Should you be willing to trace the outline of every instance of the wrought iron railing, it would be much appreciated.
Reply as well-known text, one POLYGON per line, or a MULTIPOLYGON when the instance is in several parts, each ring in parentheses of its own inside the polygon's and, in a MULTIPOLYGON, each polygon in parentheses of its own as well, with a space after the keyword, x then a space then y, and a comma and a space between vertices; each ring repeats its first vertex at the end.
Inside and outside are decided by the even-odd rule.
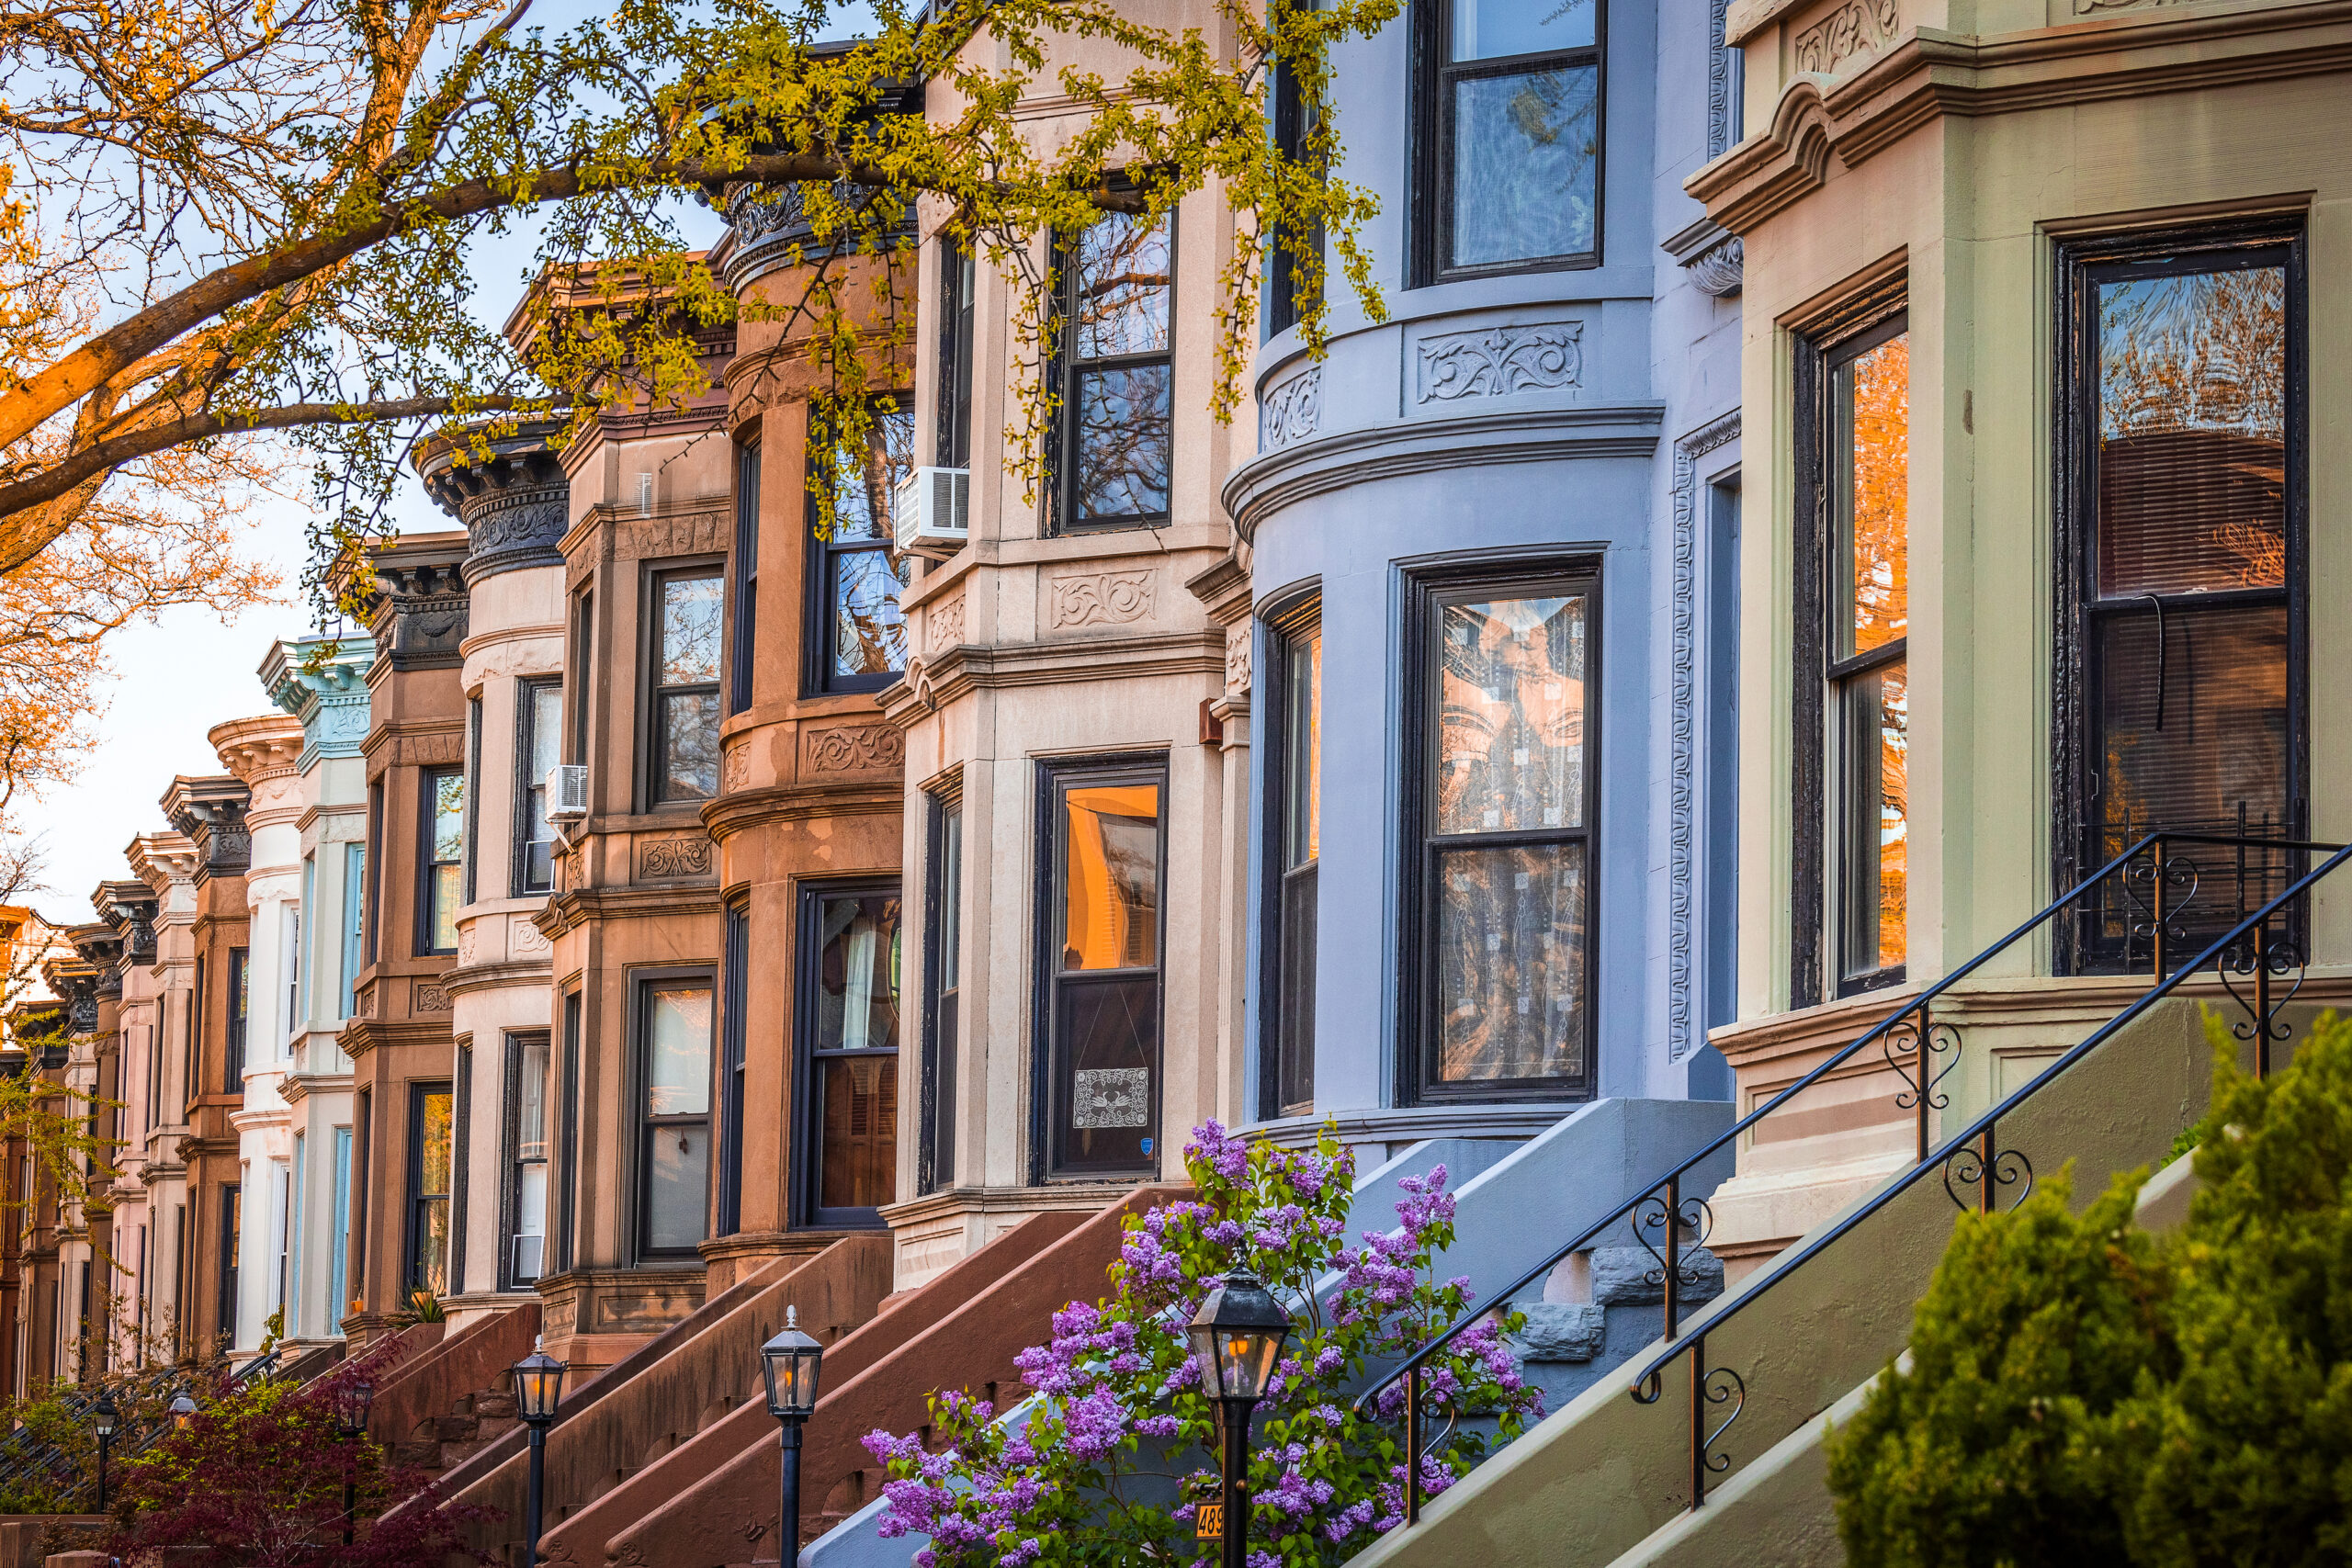
POLYGON ((1422 1345, 1359 1396, 1358 1409, 1376 1408, 1400 1379, 1405 1384, 1404 1520, 1417 1523, 1421 1503, 1421 1458, 1434 1446, 1423 1437, 1431 1414, 1443 1414, 1448 1430, 1463 1413, 1434 1412, 1424 1368, 1453 1340, 1623 1224, 1655 1262, 1646 1281, 1662 1292, 1665 1345, 1633 1379, 1632 1396, 1645 1405, 1660 1400, 1666 1372, 1677 1360, 1690 1360, 1690 1508, 1702 1506, 1710 1480, 1731 1467, 1717 1447, 1746 1404, 1746 1383, 1733 1368, 1706 1364, 1706 1341, 1728 1321, 1935 1169, 1956 1204, 1985 1210, 2023 1201, 2034 1183, 2030 1158, 1995 1137, 2001 1119, 2198 974, 2210 968, 2247 1015, 2236 1036, 2254 1044, 2255 1072, 2267 1076, 2273 1044, 2289 1038, 2279 1014, 2300 988, 2309 955, 2299 935, 2308 889, 2352 858, 2352 847, 2301 840, 2158 831, 2143 834, 2084 881, 1829 1056, 1623 1204, 1564 1244, 1489 1299, 1492 1304, 1422 1345), (1896 1077, 1895 1109, 1909 1113, 1915 1134, 1914 1162, 1870 1198, 1818 1235, 1781 1254, 1694 1329, 1684 1332, 1685 1293, 1701 1282, 1686 1258, 1707 1241, 1713 1217, 1704 1195, 1684 1193, 1684 1180, 1792 1100, 1875 1046, 1896 1077), (2145 953, 2150 989, 1963 1130, 1936 1143, 1933 1114, 1951 1106, 1940 1086, 1960 1063, 1959 1029, 1933 1010, 1947 993, 2012 947, 2088 904, 2115 879, 2128 916, 2127 949, 2145 953), (2194 851, 2230 851, 2236 866, 2229 927, 2183 963, 2177 958, 2208 878, 2194 851), (2280 856, 2305 865, 2312 853, 2328 858, 2288 879, 2248 874, 2280 856), (2247 907, 2275 879, 2280 890, 2247 907))

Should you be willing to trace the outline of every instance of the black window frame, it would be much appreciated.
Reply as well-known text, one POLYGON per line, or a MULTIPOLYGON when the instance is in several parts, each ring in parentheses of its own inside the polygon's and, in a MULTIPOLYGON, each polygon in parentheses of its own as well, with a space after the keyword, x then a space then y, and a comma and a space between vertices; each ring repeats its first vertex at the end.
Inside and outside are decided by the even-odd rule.
MULTIPOLYGON (((466 771, 461 764, 443 764, 417 769, 415 776, 418 794, 418 834, 415 861, 416 869, 415 918, 412 953, 415 957, 453 956, 458 952, 456 918, 465 906, 463 878, 469 843, 461 841, 456 861, 435 859, 435 826, 439 781, 454 776, 469 801, 466 771), (447 946, 436 946, 432 940, 435 923, 437 870, 453 865, 459 868, 458 904, 450 912, 453 939, 447 946)), ((460 800, 461 835, 467 802, 460 800)))
MULTIPOLYGON (((2097 592, 2099 332, 2096 317, 2098 284, 2135 278, 2278 266, 2285 273, 2284 582, 2280 588, 2155 594, 2169 616, 2283 602, 2287 624, 2287 822, 2269 825, 2269 836, 2299 838, 2308 833, 2312 796, 2310 578, 2310 418, 2309 321, 2312 304, 2307 219, 2295 214, 2062 240, 2055 246, 2052 468, 2054 592, 2052 734, 2052 881, 2059 889, 2074 886, 2115 852, 2101 850, 2091 750, 2102 724, 2094 622, 2130 602, 2146 605, 2146 593, 2102 604, 2097 592)), ((2118 963, 2089 933, 2098 911, 2087 908, 2084 919, 2060 923, 2053 959, 2059 974, 2110 973, 2118 963)), ((2309 867, 2307 854, 2260 852, 2260 897, 2267 897, 2309 867)), ((2308 952, 2308 899, 2299 899, 2288 911, 2288 942, 2308 952)), ((2248 823, 2248 836, 2264 837, 2261 824, 2248 823)), ((2215 903, 2235 896, 2217 887, 2215 903)))
POLYGON ((555 1110, 558 1119, 554 1168, 550 1172, 549 1267, 540 1279, 571 1271, 576 1256, 574 1230, 578 1213, 580 1089, 580 1068, 583 1005, 582 992, 575 986, 562 992, 560 1075, 551 1086, 550 1093, 559 1099, 555 1110))
POLYGON ((554 1220, 556 1213, 553 1159, 556 1125, 554 1044, 549 1030, 514 1030, 504 1033, 503 1070, 504 1111, 500 1142, 500 1199, 496 1288, 501 1292, 531 1292, 552 1269, 554 1220), (524 1168, 534 1164, 546 1170, 539 1272, 526 1279, 516 1266, 521 1187, 524 1168), (541 1093, 545 1152, 536 1159, 526 1158, 522 1151, 520 1114, 524 1054, 535 1042, 546 1054, 546 1081, 541 1093))
POLYGON ((1456 63, 1450 61, 1453 0, 1413 6, 1413 180, 1409 209, 1411 287, 1534 272, 1595 269, 1602 265, 1606 251, 1609 85, 1609 0, 1595 0, 1594 39, 1590 46, 1487 58, 1456 63), (1463 79, 1522 73, 1548 62, 1558 68, 1596 67, 1594 118, 1597 145, 1593 160, 1593 234, 1591 250, 1547 257, 1460 265, 1450 263, 1453 236, 1453 84, 1463 79))
POLYGON ((923 924, 922 1059, 915 1190, 922 1196, 956 1183, 956 1050, 960 1032, 962 908, 963 803, 960 774, 952 787, 924 795, 926 844, 923 924), (949 987, 951 945, 956 949, 953 976, 956 984, 949 987))
MULTIPOLYGON (((423 1245, 426 1233, 427 1204, 436 1200, 450 1206, 454 1224, 455 1127, 456 1097, 453 1080, 410 1080, 406 1163, 403 1180, 404 1204, 403 1302, 410 1300, 416 1291, 428 1288, 431 1281, 422 1277, 424 1264, 423 1245), (424 1190, 422 1184, 426 1101, 435 1094, 449 1095, 452 1133, 452 1190, 436 1195, 424 1190)), ((445 1260, 442 1295, 448 1282, 448 1269, 454 1266, 454 1247, 451 1258, 445 1260)))
POLYGON ((224 1183, 220 1190, 220 1213, 222 1230, 220 1246, 216 1332, 227 1337, 233 1345, 237 1327, 237 1310, 241 1258, 242 1182, 224 1183))
MULTIPOLYGON (((820 1014, 817 1004, 823 955, 822 905, 831 898, 886 896, 899 901, 898 941, 903 945, 908 913, 899 879, 894 876, 867 876, 799 883, 797 995, 805 1001, 795 1009, 793 1049, 793 1212, 796 1228, 830 1229, 887 1229, 878 1207, 820 1207, 822 1099, 816 1068, 819 1054, 813 1043, 820 1014)), ((901 982, 900 1029, 888 1052, 870 1047, 864 1051, 827 1050, 824 1057, 888 1055, 903 1066, 904 986, 901 982)), ((896 1199, 897 1128, 893 1124, 893 1202, 896 1199)))
POLYGON ((475 902, 477 897, 479 782, 481 777, 481 733, 483 705, 481 695, 469 696, 463 768, 465 783, 462 809, 461 884, 461 908, 475 902))
POLYGON ((722 717, 741 714, 753 705, 755 685, 760 540, 761 470, 762 445, 756 428, 735 441, 735 532, 729 560, 725 663, 727 693, 722 717))
POLYGON ((938 350, 935 427, 933 434, 933 466, 967 469, 971 460, 974 365, 977 350, 976 311, 978 277, 972 253, 944 236, 938 243, 941 272, 941 325, 938 350))
POLYGON ((237 1094, 243 1093, 243 1076, 249 1030, 250 1004, 250 948, 243 946, 229 947, 227 990, 225 1003, 223 1093, 237 1094))
POLYGON ((203 1093, 199 1087, 209 994, 208 955, 200 951, 194 956, 184 1044, 183 1084, 184 1122, 203 1093))
POLYGON ((715 1151, 717 1192, 712 1224, 714 1236, 732 1235, 741 1231, 743 1168, 748 976, 751 961, 749 897, 741 895, 727 902, 723 911, 722 985, 718 998, 718 1137, 715 1151))
MULTIPOLYGON (((831 670, 837 603, 832 592, 833 563, 842 556, 896 552, 895 541, 887 526, 883 537, 842 544, 817 532, 824 521, 820 499, 812 489, 804 495, 805 527, 803 638, 800 693, 803 698, 876 693, 900 682, 905 667, 861 675, 837 675, 831 670)), ((876 392, 869 403, 894 402, 910 422, 910 435, 918 416, 911 389, 876 392)), ((811 404, 806 450, 812 455, 831 447, 819 412, 811 404)), ((912 653, 912 631, 901 615, 909 653, 912 653)), ((914 585, 910 578, 900 592, 914 585)))
POLYGON ((1400 563, 1404 717, 1399 728, 1400 826, 1399 1012, 1395 1068, 1399 1105, 1589 1100, 1600 1097, 1599 1027, 1602 818, 1606 808, 1600 760, 1606 742, 1605 558, 1599 549, 1546 552, 1503 549, 1422 563, 1400 563), (1430 720, 1437 615, 1443 604, 1464 598, 1580 594, 1585 598, 1584 822, 1579 828, 1438 836, 1428 831, 1427 793, 1440 731, 1430 720), (1578 841, 1585 845, 1584 1038, 1580 1077, 1520 1078, 1445 1084, 1425 1070, 1440 1032, 1434 858, 1448 849, 1578 841))
POLYGON ((1259 617, 1261 712, 1260 978, 1258 986, 1258 1114, 1265 1121, 1313 1111, 1314 990, 1318 922, 1311 914, 1300 931, 1288 905, 1302 902, 1313 909, 1319 900, 1319 859, 1291 864, 1290 816, 1297 741, 1289 661, 1301 642, 1322 632, 1322 593, 1318 581, 1271 597, 1259 617), (1306 1049, 1303 1078, 1297 1058, 1302 1039, 1306 1049), (1286 1092, 1305 1087, 1304 1098, 1286 1092))
POLYGON ((571 595, 570 661, 565 673, 566 719, 563 760, 570 765, 584 765, 589 760, 592 713, 591 708, 594 637, 594 591, 593 579, 571 595))
MULTIPOLYGON (((664 795, 662 758, 668 740, 664 697, 708 694, 717 708, 723 708, 725 637, 722 608, 720 671, 711 681, 661 685, 662 639, 661 610, 662 588, 672 581, 714 581, 719 584, 723 601, 725 587, 725 557, 717 555, 647 563, 642 578, 638 687, 639 702, 638 787, 643 813, 693 809, 719 794, 720 762, 714 734, 712 788, 703 795, 664 795)), ((723 712, 714 716, 723 723, 723 712)))
MULTIPOLYGON (((717 976, 710 965, 677 965, 636 969, 629 974, 630 1072, 629 1126, 631 1254, 640 1265, 700 1258, 696 1246, 667 1247, 651 1245, 651 1182, 650 1139, 673 1129, 698 1125, 709 1141, 717 1122, 718 1030, 717 976), (651 1115, 646 1108, 650 1093, 652 996, 659 989, 699 989, 711 993, 711 1038, 707 1048, 707 1066, 713 1077, 707 1089, 706 1110, 698 1114, 651 1115)), ((716 1171, 715 1147, 707 1142, 703 1242, 713 1237, 711 1190, 716 1171)))
POLYGON ((1908 329, 1907 273, 1882 281, 1792 334, 1793 478, 1791 799, 1792 948, 1790 979, 1792 1009, 1814 1006, 1830 998, 1902 983, 1908 965, 1832 984, 1837 931, 1830 918, 1833 799, 1830 684, 1907 657, 1907 637, 1832 667, 1829 621, 1838 609, 1833 592, 1835 496, 1828 449, 1837 427, 1832 406, 1834 369, 1908 329))
MULTIPOLYGON (((1319 259, 1324 255, 1326 236, 1319 220, 1296 234, 1286 226, 1276 225, 1265 246, 1263 338, 1270 338, 1295 326, 1318 290, 1309 291, 1297 275, 1302 256, 1310 251, 1319 259)), ((1304 162, 1306 143, 1320 121, 1308 111, 1314 107, 1304 98, 1295 73, 1279 61, 1272 67, 1268 86, 1272 138, 1281 155, 1294 162, 1304 162)), ((1308 0, 1305 8, 1315 8, 1314 0, 1308 0)))
POLYGON ((451 1190, 447 1278, 450 1295, 464 1294, 473 1063, 471 1038, 463 1036, 456 1044, 452 1110, 451 1190))
MULTIPOLYGON (((1035 966, 1032 982, 1033 1013, 1030 1185, 1155 1176, 1164 1156, 1164 1082, 1168 1052, 1165 1036, 1170 766, 1169 753, 1158 751, 1039 760, 1034 830, 1035 966), (1148 784, 1158 786, 1159 845, 1155 963, 1148 972, 1154 979, 1154 1053, 1150 1072, 1150 1111, 1145 1137, 1152 1146, 1140 1164, 1080 1164, 1060 1157, 1057 1136, 1061 1124, 1057 1046, 1067 981, 1057 961, 1057 922, 1063 911, 1067 851, 1061 829, 1063 795, 1071 788, 1148 784)), ((1115 982, 1145 972, 1125 968, 1075 972, 1085 981, 1115 982)))
POLYGON ((1159 351, 1079 359, 1076 347, 1080 268, 1072 264, 1072 235, 1057 230, 1050 241, 1056 286, 1048 301, 1053 319, 1055 350, 1047 367, 1048 387, 1058 409, 1046 433, 1048 483, 1043 487, 1046 535, 1057 536, 1165 528, 1172 522, 1176 442, 1175 348, 1178 328, 1181 228, 1176 209, 1161 217, 1168 228, 1167 346, 1159 351), (1141 368, 1164 364, 1169 375, 1169 505, 1157 513, 1124 514, 1088 520, 1076 515, 1079 466, 1071 460, 1080 403, 1072 389, 1077 378, 1083 373, 1141 368))
POLYGON ((532 791, 546 788, 545 773, 535 773, 532 744, 539 705, 551 694, 558 706, 556 765, 562 764, 562 708, 566 682, 561 674, 521 678, 515 682, 514 781, 509 873, 510 897, 522 898, 553 892, 553 849, 548 850, 546 881, 535 884, 531 876, 531 845, 543 840, 552 846, 556 840, 537 840, 530 839, 532 791))

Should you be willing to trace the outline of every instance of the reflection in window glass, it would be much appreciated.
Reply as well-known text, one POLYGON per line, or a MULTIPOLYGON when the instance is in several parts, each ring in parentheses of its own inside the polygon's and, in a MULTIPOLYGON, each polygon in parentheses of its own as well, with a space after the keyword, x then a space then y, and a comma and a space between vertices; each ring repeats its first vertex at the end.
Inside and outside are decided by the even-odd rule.
POLYGON ((813 1101, 815 1201, 820 1220, 849 1218, 839 1211, 871 1211, 893 1201, 896 1191, 897 1062, 900 976, 900 901, 893 890, 820 896, 817 901, 820 942, 814 1031, 809 1039, 809 1077, 813 1101))
POLYGON ((655 755, 651 794, 655 803, 705 799, 716 794, 718 786, 722 585, 716 570, 690 574, 667 574, 656 579, 657 637, 652 685, 655 755))
POLYGON ((1439 270, 1489 268, 1593 255, 1598 250, 1600 62, 1597 47, 1599 0, 1529 4, 1524 0, 1453 0, 1435 89, 1446 153, 1442 160, 1449 187, 1439 270), (1487 62, 1512 61, 1510 68, 1487 62))
POLYGON ((548 814, 548 776, 560 762, 562 723, 562 687, 559 682, 534 681, 519 683, 517 690, 521 706, 519 743, 523 750, 521 807, 517 816, 520 837, 516 893, 547 892, 552 888, 552 854, 556 834, 548 814))
POLYGON ((512 1204, 514 1229, 510 1248, 510 1281, 518 1287, 537 1280, 544 1271, 548 1213, 548 1088, 551 1043, 544 1035, 521 1039, 515 1048, 516 1081, 514 1089, 515 1124, 512 1204))
POLYGON ((1907 957, 1907 630, 1908 338, 1899 332, 1841 359, 1830 368, 1832 559, 1836 579, 1830 614, 1830 720, 1838 761, 1835 788, 1838 973, 1842 988, 1899 979, 1907 957))
POLYGON ((1060 958, 1049 979, 1054 1120, 1050 1166, 1057 1172, 1149 1169, 1156 1156, 1157 1073, 1159 1063, 1159 868, 1162 852, 1159 784, 1078 774, 1055 782, 1053 860, 1057 878, 1048 939, 1057 942, 1060 958))
POLYGON ((1434 607, 1431 705, 1435 741, 1426 811, 1432 840, 1433 1035, 1427 1071, 1432 1087, 1542 1079, 1578 1085, 1586 1074, 1588 1023, 1587 886, 1587 637, 1589 589, 1516 595, 1468 593, 1441 599, 1434 607), (1506 833, 1513 842, 1486 846, 1480 840, 1506 833))
POLYGON ((811 681, 818 691, 867 691, 887 684, 904 668, 907 650, 900 595, 911 581, 911 560, 895 550, 891 508, 898 483, 912 470, 914 427, 911 395, 899 392, 875 405, 867 441, 860 454, 841 456, 826 510, 815 513, 817 536, 810 559, 819 600, 818 668, 811 681))
POLYGON ((1172 446, 1171 335, 1172 231, 1169 219, 1147 226, 1138 217, 1114 214, 1075 237, 1063 258, 1060 332, 1066 369, 1061 463, 1067 471, 1061 502, 1070 525, 1126 525, 1167 515, 1172 446))
POLYGON ((414 1098, 413 1164, 410 1182, 412 1199, 410 1288, 426 1290, 437 1296, 447 1293, 449 1254, 449 1200, 453 1165, 452 1093, 446 1086, 417 1091, 414 1098))
POLYGON ((641 1196, 644 1251, 684 1251, 706 1238, 713 999, 707 983, 673 986, 649 985, 643 992, 644 1083, 641 1196))
MULTIPOLYGON (((2283 265, 2210 267, 2096 283, 2098 441, 2086 618, 2098 719, 2083 761, 2089 769, 2093 864, 2152 829, 2290 837, 2294 791, 2288 586, 2295 579, 2288 523, 2289 280, 2283 265)), ((2220 886, 2237 874, 2233 852, 2220 848, 2187 851, 2220 886)), ((2249 901, 2275 891, 2285 860, 2254 856, 2249 901)), ((2228 927, 2228 897, 2207 923, 2188 913, 2186 953, 2228 927)), ((2115 956, 2127 940, 2110 931, 2115 956)))
POLYGON ((456 920, 462 902, 466 819, 464 773, 458 769, 435 769, 422 775, 426 797, 425 950, 439 953, 455 952, 458 944, 456 920))
POLYGON ((1282 792, 1277 919, 1279 933, 1278 960, 1276 1099, 1280 1115, 1299 1115, 1313 1110, 1316 951, 1318 915, 1322 630, 1318 622, 1279 635, 1283 684, 1280 699, 1282 792))

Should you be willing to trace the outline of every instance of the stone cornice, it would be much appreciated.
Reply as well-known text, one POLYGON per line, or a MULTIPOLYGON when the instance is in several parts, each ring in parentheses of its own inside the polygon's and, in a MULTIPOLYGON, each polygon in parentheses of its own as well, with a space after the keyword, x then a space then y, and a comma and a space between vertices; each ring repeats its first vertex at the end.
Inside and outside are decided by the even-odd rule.
MULTIPOLYGON (((158 901, 168 896, 171 885, 191 881, 196 874, 198 853, 193 842, 177 832, 138 834, 125 851, 126 856, 135 875, 142 881, 158 901)), ((159 917, 152 908, 148 916, 151 924, 159 917)))
POLYGON ((569 527, 569 480, 548 439, 560 429, 560 421, 528 423, 508 436, 478 438, 482 450, 474 449, 476 436, 434 435, 412 448, 411 460, 435 502, 467 527, 470 544, 461 572, 468 588, 494 574, 537 566, 560 566, 563 560, 557 545, 569 527))
POLYGON ((232 720, 211 728, 207 737, 224 768, 251 792, 267 781, 297 776, 304 739, 303 726, 293 716, 279 713, 232 720))
POLYGON ((719 842, 759 823, 865 816, 898 818, 905 810, 903 788, 896 771, 884 778, 782 786, 728 793, 704 805, 703 820, 711 836, 719 842))
POLYGON ((911 658, 901 681, 878 694, 885 717, 905 728, 927 714, 974 691, 1145 678, 1169 674, 1214 673, 1222 676, 1226 666, 1226 635, 1220 628, 1205 627, 1196 631, 1124 637, 1074 637, 1064 640, 1014 645, 956 645, 932 659, 911 658))
POLYGON ((458 650, 467 633, 468 599, 461 570, 469 547, 469 536, 459 530, 404 536, 369 553, 366 564, 374 582, 365 600, 376 656, 367 677, 371 689, 386 671, 455 667, 462 661, 458 650))
POLYGON ((193 878, 199 886, 215 875, 241 875, 250 863, 251 841, 244 817, 251 796, 246 785, 232 775, 193 777, 179 774, 160 801, 175 829, 191 843, 197 854, 193 878))
POLYGON ((1921 27, 1899 38, 1878 57, 1843 79, 1815 73, 1797 73, 1784 88, 1765 128, 1685 179, 1684 189, 1705 203, 1711 219, 1733 234, 1744 234, 1826 183, 1832 156, 1849 170, 1939 117, 1983 116, 2352 71, 2352 0, 2190 12, 2143 6, 2062 26, 1980 38, 1921 27))
POLYGON ((439 983, 445 994, 454 999, 475 991, 523 986, 544 988, 551 975, 551 961, 546 957, 529 960, 505 960, 452 968, 445 972, 439 983))
POLYGON ((275 642, 257 673, 272 702, 302 724, 304 743, 296 766, 307 773, 322 758, 355 756, 368 727, 370 697, 364 676, 375 655, 374 639, 362 633, 275 642))

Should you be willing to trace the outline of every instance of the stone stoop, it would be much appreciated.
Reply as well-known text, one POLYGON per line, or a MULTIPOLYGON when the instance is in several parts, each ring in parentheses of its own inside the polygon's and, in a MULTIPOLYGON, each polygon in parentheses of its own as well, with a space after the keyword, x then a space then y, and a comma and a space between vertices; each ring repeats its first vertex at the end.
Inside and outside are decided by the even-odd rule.
POLYGON ((530 1301, 506 1312, 477 1319, 401 1368, 378 1391, 369 1423, 372 1435, 386 1447, 393 1462, 439 1475, 516 1423, 508 1369, 530 1351, 540 1322, 537 1303, 530 1301))
MULTIPOLYGON (((1185 1186, 1139 1187, 1120 1202, 1091 1215, 1035 1215, 925 1285, 913 1298, 871 1325, 876 1337, 913 1326, 895 1346, 837 1380, 833 1352, 828 1351, 818 1408, 803 1433, 801 1540, 810 1542, 878 1495, 879 1479, 861 1440, 876 1427, 902 1433, 927 1429, 930 1397, 941 1389, 960 1389, 1004 1405, 1019 1386, 1014 1357, 1035 1340, 1052 1314, 1074 1299, 1096 1300, 1104 1292, 1106 1269, 1118 1258, 1124 1217, 1189 1195, 1185 1186), (1005 1268, 1008 1255, 991 1257, 1025 1233, 1050 1242, 1005 1268), (1063 1228, 1057 1237, 1041 1228, 1058 1219, 1063 1228)), ((569 1556, 547 1561, 637 1568, 697 1568, 775 1562, 779 1465, 775 1426, 762 1408, 728 1424, 734 1452, 721 1456, 716 1438, 672 1455, 674 1477, 695 1476, 660 1505, 630 1519, 582 1517, 567 1529, 569 1556)))
MULTIPOLYGON (((1519 1299, 1511 1303, 1528 1321, 1511 1343, 1526 1380, 1543 1390, 1545 1412, 1561 1408, 1657 1338, 1663 1326, 1662 1264, 1639 1246, 1594 1247, 1568 1258, 1546 1281, 1542 1300, 1519 1299)), ((1684 1315, 1724 1293, 1724 1262, 1704 1248, 1691 1248, 1679 1255, 1683 1281, 1679 1300, 1684 1315)))

